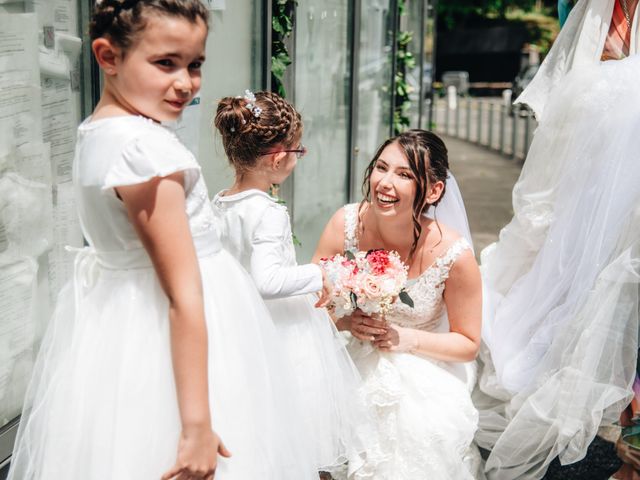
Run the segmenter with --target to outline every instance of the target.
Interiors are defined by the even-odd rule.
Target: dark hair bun
[[[214,122],[215,126],[223,136],[228,135],[240,134],[244,133],[250,128],[250,124],[252,120],[252,112],[246,107],[247,101],[242,97],[224,97],[218,104]]]
[[[214,125],[222,136],[223,144],[229,160],[236,170],[245,170],[254,166],[258,157],[277,145],[292,146],[294,142],[298,140],[302,133],[302,121],[300,115],[289,102],[273,92],[262,91],[255,93],[255,100],[251,97],[225,97],[218,103]]]

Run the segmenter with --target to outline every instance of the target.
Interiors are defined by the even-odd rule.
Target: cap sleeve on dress
[[[141,135],[137,136],[126,144],[117,158],[106,173],[102,187],[103,191],[117,187],[144,183],[155,177],[164,177],[179,172],[184,172],[184,187],[188,193],[193,187],[200,176],[200,167],[191,153],[172,133],[157,127],[159,131],[148,131]]]

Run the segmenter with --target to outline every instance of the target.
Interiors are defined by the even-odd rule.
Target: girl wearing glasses
[[[329,286],[320,267],[314,264],[297,265],[290,222],[287,209],[268,193],[273,184],[281,184],[291,173],[306,150],[300,143],[303,127],[300,115],[290,103],[274,93],[245,91],[245,97],[226,97],[218,104],[215,125],[221,135],[226,154],[235,172],[235,182],[232,187],[217,194],[213,201],[214,212],[223,226],[221,234],[223,244],[251,274],[271,313],[281,336],[283,347],[290,356],[297,370],[297,389],[308,412],[305,419],[309,442],[308,449],[315,454],[315,464],[320,472],[338,473],[346,468],[351,472],[363,464],[359,453],[364,450],[364,437],[370,442],[370,433],[365,431],[367,422],[359,407],[356,393],[360,380],[356,370],[345,349],[338,339],[336,328],[324,309],[316,308],[328,293]],[[314,292],[322,292],[320,301],[315,297]]]

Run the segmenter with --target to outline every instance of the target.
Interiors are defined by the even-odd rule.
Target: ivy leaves
[[[413,88],[406,80],[406,72],[416,67],[416,60],[413,54],[409,50],[409,46],[413,38],[413,32],[405,31],[399,31],[397,36],[396,55],[395,96],[393,120],[393,124],[394,134],[399,134],[404,130],[410,126],[410,120],[407,113],[411,105],[409,95],[413,92]],[[405,0],[398,1],[398,16],[406,15]]]
[[[293,17],[295,9],[297,5],[297,0],[275,0],[272,5],[272,47],[271,70],[272,90],[284,98],[287,95],[284,87],[284,76],[287,68],[292,62],[291,58],[285,44],[286,39],[290,36],[293,30]]]

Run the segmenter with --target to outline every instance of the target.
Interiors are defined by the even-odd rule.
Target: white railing
[[[525,107],[511,106],[508,94],[504,99],[495,97],[487,98],[459,97],[454,95],[440,98],[436,97],[433,107],[433,120],[436,132],[442,134],[462,139],[491,149],[505,155],[521,160],[525,160],[537,123],[532,112]]]

